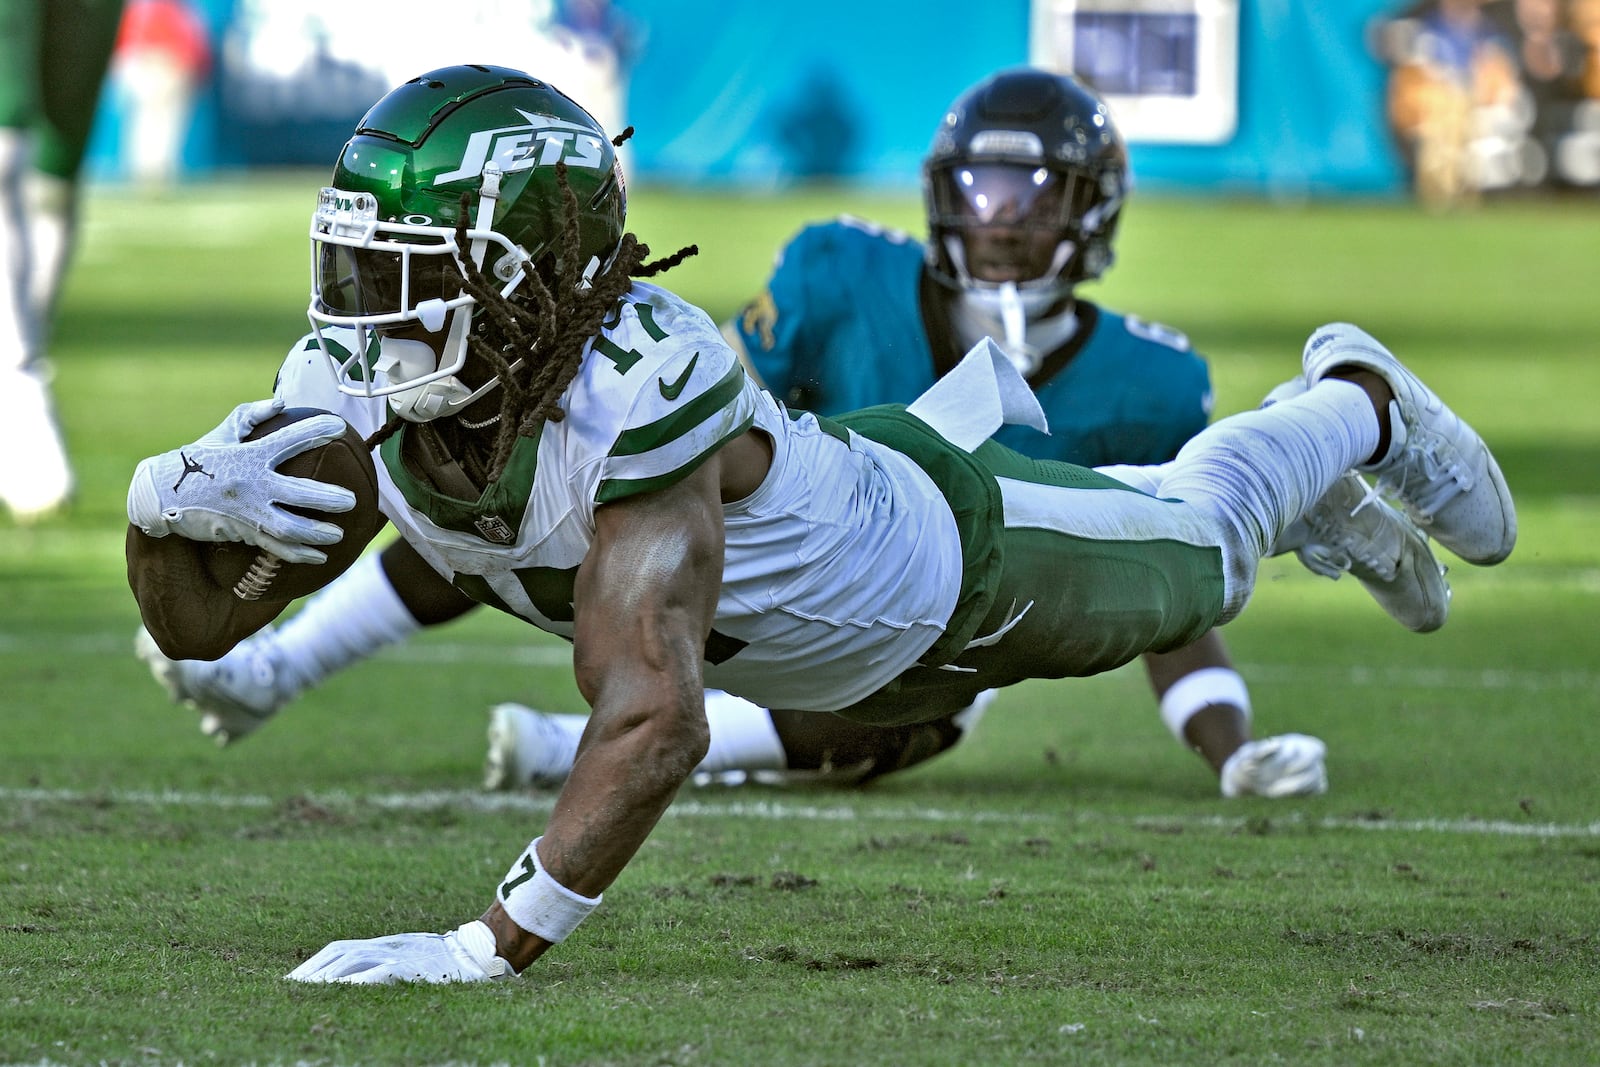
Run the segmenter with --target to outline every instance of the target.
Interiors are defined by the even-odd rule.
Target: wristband
[[[1241,675],[1233,669],[1222,667],[1209,667],[1194,671],[1180,678],[1167,689],[1160,699],[1160,714],[1167,727],[1180,743],[1188,744],[1183,731],[1190,718],[1205,707],[1219,705],[1237,707],[1243,712],[1247,723],[1251,715],[1251,706],[1247,687]]]
[[[588,899],[561,885],[542,867],[536,850],[542,836],[533,840],[509,871],[497,891],[497,896],[509,918],[522,929],[552,943],[560,943],[601,903],[603,894]]]

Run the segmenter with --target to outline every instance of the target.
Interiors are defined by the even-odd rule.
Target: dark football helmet
[[[344,393],[386,397],[400,415],[421,422],[460,410],[493,385],[470,389],[455,376],[466,360],[475,301],[458,284],[468,259],[510,294],[536,269],[546,278],[569,277],[587,281],[610,266],[624,232],[627,196],[613,146],[603,129],[582,107],[553,87],[515,69],[462,64],[430,71],[390,91],[366,114],[338,157],[331,186],[323,189],[311,225],[313,288],[308,317]],[[567,207],[556,176],[556,163],[564,162],[578,209],[578,264],[560,263]],[[431,334],[446,331],[442,343],[385,339],[375,364],[368,363],[375,328],[415,330],[419,326]],[[324,335],[326,326],[356,330],[353,345]],[[457,225],[466,213],[465,248],[458,241]]]
[[[1068,294],[1076,283],[1099,276],[1113,261],[1112,243],[1129,180],[1126,150],[1104,103],[1071,76],[1025,67],[997,73],[965,92],[950,106],[937,131],[923,166],[923,187],[929,230],[929,264],[935,276],[948,285],[977,293],[1009,285],[1020,291],[1034,312]]]

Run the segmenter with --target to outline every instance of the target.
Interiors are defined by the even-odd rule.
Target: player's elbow
[[[686,681],[674,685],[657,678],[656,684],[629,686],[627,692],[603,688],[591,699],[595,714],[591,725],[595,742],[625,746],[633,773],[641,777],[655,777],[662,790],[676,790],[706,756],[710,742],[702,689]]]
[[[679,783],[687,779],[705,757],[709,748],[709,732],[702,699],[696,701],[678,701],[668,712],[651,715],[643,726],[642,747],[649,765],[658,768],[665,777]]]

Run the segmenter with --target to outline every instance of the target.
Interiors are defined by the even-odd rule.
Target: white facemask
[[[964,244],[956,234],[946,234],[943,243],[961,286],[952,322],[964,351],[986,336],[993,337],[1024,378],[1036,373],[1046,356],[1069,340],[1077,325],[1068,300],[1064,313],[1040,317],[1071,291],[1060,279],[1060,272],[1078,247],[1065,239],[1058,244],[1051,265],[1040,278],[1019,283],[982,281],[973,277],[967,267]]]
[[[1059,292],[1027,291],[1010,282],[980,289],[968,288],[961,291],[953,306],[952,324],[963,351],[986,336],[994,338],[1010,361],[1025,378],[1037,372],[1046,356],[1068,342],[1076,332],[1077,322],[1070,301],[1063,311],[1044,317],[1038,316],[1061,298]]]

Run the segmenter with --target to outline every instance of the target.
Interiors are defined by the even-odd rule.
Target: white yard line
[[[667,812],[669,818],[723,817],[828,822],[890,821],[947,823],[1115,825],[1156,828],[1178,827],[1232,831],[1246,828],[1261,817],[1187,814],[1153,815],[1120,815],[1080,810],[1053,813],[1007,812],[978,809],[947,809],[809,802],[773,797],[765,787],[747,787],[740,797],[725,789],[711,788],[701,795],[728,799],[679,798]],[[1308,817],[1297,811],[1270,816],[1274,826],[1323,829],[1546,838],[1600,837],[1600,821],[1585,823],[1524,823],[1501,820],[1457,819],[1415,819],[1395,820],[1340,816]],[[320,807],[345,810],[368,806],[389,810],[549,813],[556,798],[550,794],[496,794],[467,791],[433,791],[414,793],[362,794],[344,792],[306,793],[304,799]],[[205,792],[121,790],[89,791],[0,787],[0,803],[112,804],[133,806],[232,809],[272,809],[285,800],[264,795]],[[751,793],[768,793],[757,800]]]

